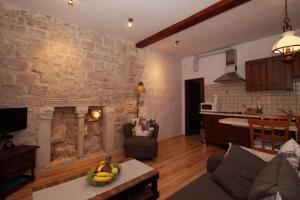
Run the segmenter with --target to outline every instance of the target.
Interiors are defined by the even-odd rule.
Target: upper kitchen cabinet
[[[245,64],[246,86],[246,91],[252,91],[275,90],[293,90],[293,77],[300,77],[300,54],[298,54],[295,62],[291,64],[287,64],[282,62],[279,56],[260,59],[256,60],[248,61]]]
[[[300,53],[297,53],[296,55],[296,59],[293,64],[293,77],[300,77]]]
[[[267,58],[267,80],[268,90],[293,90],[293,64],[287,64],[281,61],[281,57],[279,56],[275,56],[277,57],[273,57]]]
[[[245,65],[246,86],[246,90],[249,91],[258,91],[267,90],[268,83],[267,82],[267,59],[259,59],[257,60],[247,61]]]

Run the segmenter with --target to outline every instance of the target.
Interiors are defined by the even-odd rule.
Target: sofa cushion
[[[249,192],[254,181],[257,176],[263,167],[265,166],[266,162],[261,159],[238,146],[233,144],[228,154],[223,161],[215,171],[216,172],[212,173],[211,179],[229,193],[235,199],[247,199]]]
[[[269,196],[276,195],[278,191],[283,200],[293,200],[300,199],[300,180],[297,174],[293,168],[290,164],[286,159],[284,155],[280,154],[269,163],[263,168],[255,180],[252,186],[251,190],[249,194],[249,200],[259,200]]]
[[[137,136],[133,136],[129,138],[126,138],[124,142],[125,146],[127,145],[134,146],[145,146],[149,145],[151,146],[157,143],[156,139],[155,139],[151,137]]]
[[[205,200],[233,200],[233,198],[220,187],[210,179],[209,174],[205,174],[188,185],[174,194],[174,195],[169,198],[171,200],[200,200],[198,199]]]

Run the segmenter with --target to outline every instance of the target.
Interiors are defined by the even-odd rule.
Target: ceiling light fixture
[[[68,0],[68,4],[71,6],[73,6],[73,2],[74,4],[73,0]]]
[[[283,62],[290,63],[294,61],[295,59],[295,53],[300,50],[300,37],[296,36],[294,31],[292,31],[292,25],[290,24],[291,20],[288,16],[287,7],[287,0],[285,0],[284,21],[282,38],[274,44],[273,49],[272,47],[272,52],[276,54],[281,54],[283,58]]]
[[[174,46],[174,48],[177,48],[179,46],[179,42],[181,41],[177,40],[176,39]]]
[[[133,26],[133,18],[128,18],[128,27],[131,29]]]

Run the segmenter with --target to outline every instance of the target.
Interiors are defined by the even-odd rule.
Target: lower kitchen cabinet
[[[204,121],[204,128],[205,138],[206,142],[211,143],[222,145],[228,145],[229,142],[237,144],[242,146],[249,147],[250,147],[250,139],[249,130],[248,128],[238,127],[220,123],[219,122],[220,119],[228,118],[230,116],[216,115],[204,115],[203,119]]]

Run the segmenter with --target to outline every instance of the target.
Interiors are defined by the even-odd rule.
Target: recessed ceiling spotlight
[[[177,48],[179,46],[179,42],[181,41],[177,40],[176,39],[174,46],[174,48]]]
[[[73,6],[73,2],[74,4],[73,0],[68,0],[68,4],[71,6]]]
[[[128,18],[128,27],[131,28],[133,27],[133,18]]]

